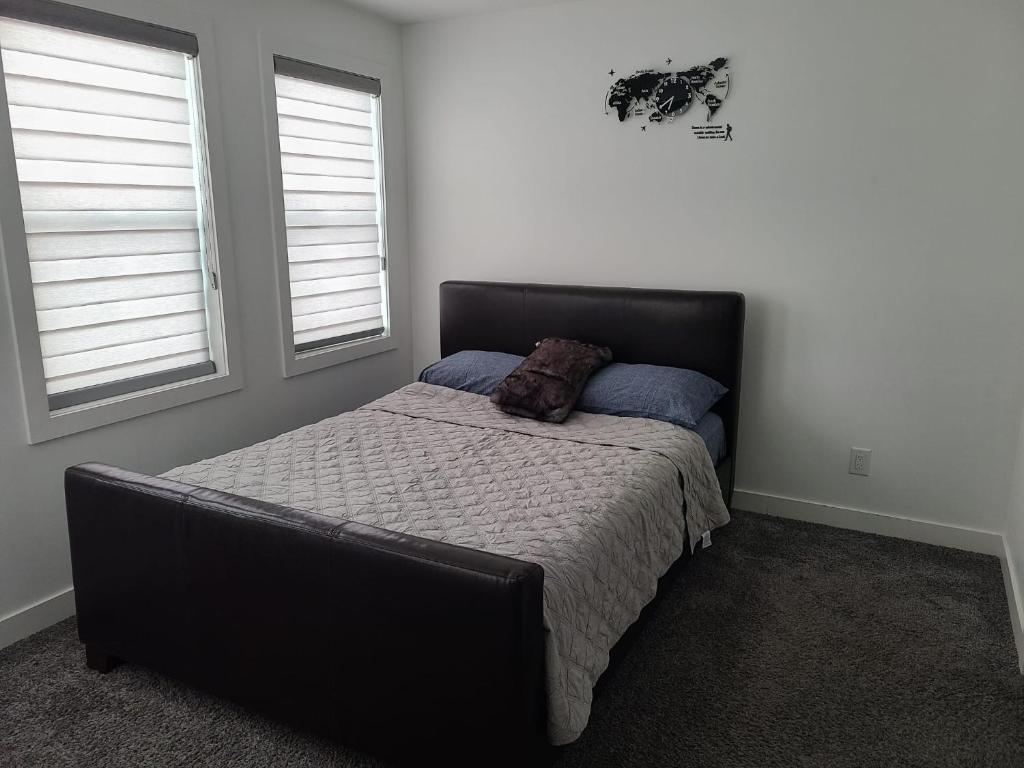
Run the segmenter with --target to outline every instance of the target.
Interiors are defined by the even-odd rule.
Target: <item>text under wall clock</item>
[[[670,124],[689,111],[695,101],[703,106],[705,117],[704,123],[691,126],[694,135],[700,139],[732,140],[732,125],[712,124],[712,120],[721,109],[729,94],[731,82],[730,67],[726,58],[718,58],[706,64],[679,71],[659,71],[652,69],[637,70],[630,76],[617,79],[609,89],[605,102],[605,114],[616,114],[621,123],[632,117],[647,117],[647,123]],[[665,66],[671,66],[673,59],[667,58]],[[614,79],[617,73],[613,69],[608,74]],[[646,133],[646,123],[640,129]]]

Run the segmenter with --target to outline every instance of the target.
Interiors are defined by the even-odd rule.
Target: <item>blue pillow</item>
[[[499,384],[525,359],[521,356],[497,352],[479,351],[462,351],[442,359],[438,362],[424,369],[419,376],[419,381],[483,395],[490,395]]]
[[[672,423],[693,430],[708,410],[729,391],[718,382],[696,371],[655,365],[613,363],[597,371],[589,380],[575,406],[578,410],[611,415],[649,418]]]
[[[709,409],[729,390],[716,381],[696,371],[655,365],[613,363],[597,371],[589,380],[575,406],[579,410],[602,414],[648,418],[670,422],[694,431]],[[425,368],[419,376],[419,381],[488,396],[525,358],[521,356],[499,352],[479,351],[461,351]]]

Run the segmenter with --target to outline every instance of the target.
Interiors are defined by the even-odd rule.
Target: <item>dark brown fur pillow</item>
[[[611,361],[612,355],[608,348],[565,339],[549,338],[538,343],[536,349],[510,374],[497,387],[490,398],[501,410],[512,414],[549,422],[562,422],[568,416],[581,393],[589,377],[597,370]]]

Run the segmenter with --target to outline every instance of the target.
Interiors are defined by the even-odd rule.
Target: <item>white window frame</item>
[[[261,32],[259,41],[261,82],[263,86],[263,103],[266,140],[274,257],[278,291],[278,304],[283,374],[287,378],[397,349],[398,343],[395,337],[391,282],[392,263],[388,256],[387,197],[383,101],[389,87],[388,69],[380,63],[300,40]],[[283,182],[276,93],[274,55],[378,79],[381,83],[382,96],[378,101],[379,196],[381,203],[380,219],[382,254],[386,266],[382,274],[382,293],[387,327],[384,335],[296,353],[294,347]]]
[[[28,442],[38,443],[239,390],[244,386],[233,253],[231,242],[218,84],[212,19],[204,13],[148,0],[121,2],[114,0],[71,0],[75,5],[192,33],[199,39],[198,71],[206,135],[206,169],[209,185],[206,236],[215,239],[215,263],[206,266],[217,270],[220,298],[220,318],[214,310],[209,316],[212,351],[216,335],[222,334],[224,357],[216,360],[218,370],[214,374],[51,412],[46,387],[35,308],[27,244],[5,85],[0,63],[0,235],[0,250],[21,381]]]

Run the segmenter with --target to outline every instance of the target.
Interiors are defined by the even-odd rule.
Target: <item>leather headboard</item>
[[[538,340],[551,335],[609,346],[616,362],[664,365],[699,371],[723,383],[731,392],[713,408],[724,420],[730,457],[736,454],[744,327],[744,295],[738,293],[455,281],[446,282],[440,285],[440,340],[442,357],[464,350],[486,350],[528,355]]]

